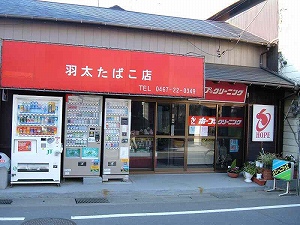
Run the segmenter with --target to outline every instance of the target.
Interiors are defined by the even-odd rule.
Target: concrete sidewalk
[[[242,174],[237,178],[229,178],[226,173],[196,173],[194,174],[130,174],[128,183],[117,180],[110,180],[107,182],[102,182],[101,178],[68,179],[62,180],[60,188],[55,184],[16,184],[0,191],[0,198],[50,198],[97,197],[108,196],[121,196],[136,195],[140,196],[145,194],[150,195],[194,195],[214,193],[225,193],[257,191],[263,191],[267,186],[260,186],[254,182],[250,183],[245,183]]]

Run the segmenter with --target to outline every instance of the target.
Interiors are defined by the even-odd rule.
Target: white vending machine
[[[105,100],[104,132],[103,157],[103,166],[102,181],[108,181],[108,179],[123,179],[123,181],[127,181],[129,178],[129,160],[130,138],[131,111],[131,100],[125,99],[111,99],[109,98]]]
[[[63,99],[59,97],[37,96],[21,95],[13,95],[12,125],[11,161],[11,184],[24,183],[54,183],[60,186],[61,157],[62,149],[61,131],[62,121],[62,105]]]
[[[90,95],[69,95],[66,97],[65,118],[65,134],[64,149],[63,172],[63,178],[72,177],[100,177],[101,148],[102,110],[102,96]]]

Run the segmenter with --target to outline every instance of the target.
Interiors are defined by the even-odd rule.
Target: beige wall
[[[206,63],[226,64],[244,66],[259,67],[259,56],[266,49],[262,46],[259,46],[247,43],[240,42],[237,44],[228,40],[220,40],[213,38],[190,36],[192,35],[183,35],[143,30],[137,30],[126,28],[120,28],[105,26],[90,25],[53,22],[37,22],[33,20],[24,20],[0,19],[0,38],[27,41],[45,42],[54,43],[78,45],[124,49],[169,53],[180,54],[186,54],[190,52],[196,53],[205,57]],[[218,48],[220,48],[220,52],[227,51],[222,57],[216,57]]]
[[[273,40],[278,38],[278,22],[279,18],[278,13],[278,0],[273,0],[271,1],[263,2],[240,14],[226,21],[233,25],[242,29],[246,29],[248,27],[247,31],[267,40],[270,42]],[[265,3],[267,4],[264,6]]]
[[[299,119],[299,116],[295,117],[293,115],[289,110],[293,99],[291,98],[290,98],[285,101],[284,110],[285,110],[285,114],[287,117],[284,122],[283,137],[283,153],[284,155],[288,155],[292,154],[296,157],[298,155],[299,149],[297,142],[298,140]]]

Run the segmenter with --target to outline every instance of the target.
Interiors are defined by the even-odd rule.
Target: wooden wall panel
[[[50,42],[50,29],[47,29],[49,28],[45,26],[41,26],[40,30],[41,32],[40,41],[43,40],[45,42]],[[15,37],[15,39],[18,39],[18,37]],[[74,39],[75,41],[75,38]]]
[[[64,29],[64,27],[58,27],[58,41],[61,43],[68,43],[68,29]]]
[[[152,38],[150,34],[151,33],[146,33],[142,35],[142,43],[141,50],[144,51],[151,51],[150,48],[151,38]]]
[[[150,33],[149,36],[150,37],[149,44],[149,50],[153,52],[157,52],[158,50],[158,35],[153,34],[155,33]]]
[[[142,35],[141,35],[137,32],[135,32],[134,39],[132,40],[128,40],[129,42],[133,41],[134,45],[133,44],[133,49],[137,50],[141,50],[142,48],[142,43],[143,45],[142,40]],[[125,47],[127,49],[128,49],[126,45]]]
[[[49,22],[36,22],[24,20],[1,19],[0,32],[0,38],[7,39],[11,39],[27,41],[46,42],[64,44],[83,45],[87,46],[113,48],[158,52],[162,53],[181,54],[191,53],[195,55],[205,56],[205,62],[210,63],[236,65],[244,66],[259,67],[259,56],[266,49],[263,47],[241,42],[238,43],[212,38],[184,35],[175,34],[152,31],[138,30],[111,27],[73,24]],[[217,57],[217,50],[226,52],[221,57]]]
[[[23,34],[23,29],[17,28],[19,27],[15,25],[13,26],[8,27],[13,30],[13,39],[15,39],[19,37],[22,37],[23,36],[22,32]],[[2,28],[0,25],[0,33]],[[44,29],[41,29],[41,34],[43,30]]]
[[[84,28],[84,45],[91,46],[95,45],[94,44],[94,29]]]

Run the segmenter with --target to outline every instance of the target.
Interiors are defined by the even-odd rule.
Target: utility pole
[[[298,152],[296,160],[297,158],[297,169],[296,180],[297,178],[296,184],[296,188],[297,196],[299,196],[299,192],[300,184],[299,179],[300,179],[299,175],[300,163],[299,159],[300,161],[300,126],[299,109],[299,104],[300,98],[299,100],[299,96],[298,94],[297,104],[298,102],[296,109],[296,114],[294,115],[298,116],[298,137],[296,141],[297,141],[298,145]]]

